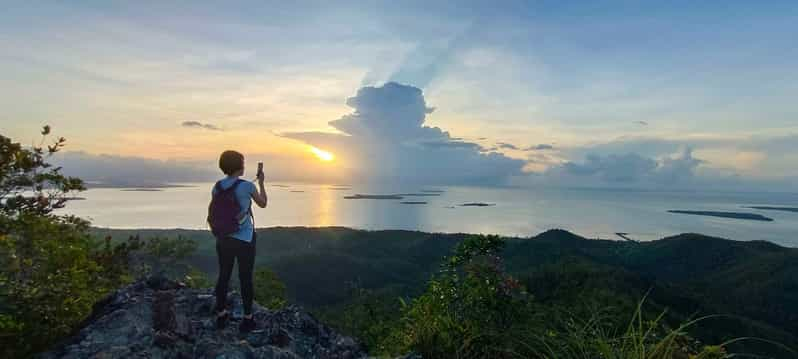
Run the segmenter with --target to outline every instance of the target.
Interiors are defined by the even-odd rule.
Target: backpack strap
[[[240,183],[244,181],[243,180],[239,178],[233,184],[228,190],[235,190]]]
[[[223,191],[224,191],[221,185],[221,181],[217,181],[214,187],[214,195],[218,195],[219,194]]]
[[[224,192],[233,191],[237,188],[237,186],[244,180],[238,179],[228,188],[223,188],[221,184],[221,180],[216,182],[214,189],[215,195],[218,195]]]

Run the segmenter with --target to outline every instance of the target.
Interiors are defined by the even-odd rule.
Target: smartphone
[[[258,162],[257,177],[260,177],[263,173],[263,162]]]

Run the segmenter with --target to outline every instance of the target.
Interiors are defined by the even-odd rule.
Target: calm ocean
[[[589,238],[619,239],[615,232],[624,232],[635,240],[651,240],[686,232],[694,232],[737,240],[766,240],[787,246],[798,247],[798,213],[749,209],[743,207],[761,205],[798,207],[798,194],[770,193],[668,192],[616,190],[487,188],[481,187],[415,187],[382,189],[355,185],[350,187],[286,183],[267,186],[270,202],[266,209],[254,208],[256,226],[344,226],[363,229],[402,229],[438,232],[490,233],[518,236],[530,236],[552,228],[563,228]],[[65,211],[91,220],[94,226],[117,228],[178,228],[197,229],[206,228],[205,219],[212,183],[204,183],[152,191],[132,191],[115,188],[95,188],[79,194],[86,200],[70,201]],[[747,212],[762,214],[775,220],[766,222],[667,213],[668,209]],[[428,196],[407,196],[401,200],[369,199],[344,199],[356,193],[368,194],[424,193]],[[471,202],[488,203],[492,206],[463,207],[459,205]],[[403,204],[402,201],[423,202],[427,204]]]

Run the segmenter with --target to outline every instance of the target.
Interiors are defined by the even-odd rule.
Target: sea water
[[[253,208],[256,227],[285,226],[343,226],[361,229],[401,229],[434,232],[454,232],[499,234],[513,236],[532,236],[551,228],[565,229],[589,238],[620,239],[615,233],[621,232],[635,240],[652,240],[687,232],[698,233],[737,240],[765,240],[787,246],[798,247],[798,213],[750,209],[745,206],[775,206],[798,207],[798,193],[751,193],[652,191],[591,189],[547,189],[440,186],[434,187],[415,186],[384,188],[377,186],[352,186],[283,183],[266,186],[270,205],[265,209]],[[115,228],[171,228],[204,229],[212,183],[191,183],[181,187],[162,188],[156,191],[139,191],[116,188],[94,188],[78,194],[86,200],[70,201],[63,211],[91,220],[93,226]],[[667,213],[670,209],[760,213],[775,220],[770,222]],[[407,196],[402,199],[345,199],[353,194],[397,194],[426,192],[427,196]],[[490,206],[461,206],[466,203],[484,203]],[[403,204],[403,202],[423,202],[427,204]]]

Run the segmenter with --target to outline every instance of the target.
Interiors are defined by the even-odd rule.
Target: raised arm
[[[252,199],[258,207],[263,208],[267,206],[268,202],[268,198],[265,191],[264,184],[264,175],[260,174],[257,179],[258,184],[258,188],[251,194]]]

